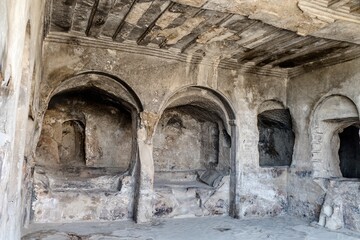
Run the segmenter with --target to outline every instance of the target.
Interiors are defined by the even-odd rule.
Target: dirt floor
[[[178,240],[204,239],[208,240],[219,239],[224,239],[228,240],[237,239],[256,240],[260,239],[293,240],[318,240],[322,239],[327,240],[345,240],[360,239],[360,234],[346,230],[342,230],[335,232],[316,225],[316,223],[310,224],[294,217],[284,216],[280,217],[252,220],[243,220],[233,219],[229,217],[217,217],[195,218],[180,219],[158,220],[154,221],[150,224],[144,224],[140,225],[132,222],[104,222],[82,223],[46,224],[33,224],[28,228],[23,230],[23,240],[36,240],[40,239],[53,240],[113,240],[117,239],[126,240]]]

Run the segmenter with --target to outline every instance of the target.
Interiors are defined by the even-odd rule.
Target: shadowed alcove
[[[360,178],[360,148],[359,127],[356,125],[351,125],[343,130],[339,135],[340,143],[339,151],[340,169],[343,177],[348,178]]]
[[[259,165],[262,167],[289,166],[291,165],[295,138],[292,128],[292,122],[289,109],[285,109],[282,103],[274,100],[269,100],[261,104],[259,108],[259,113],[257,117],[258,121],[257,123],[259,132],[259,141],[258,145],[259,155]]]
[[[136,97],[120,82],[103,74],[95,73],[84,73],[62,83],[50,98],[44,116],[40,138],[37,145],[33,179],[32,222],[56,222],[133,219],[135,186],[134,171],[135,162],[137,158],[136,133],[137,115],[142,106],[136,105]],[[109,85],[114,91],[106,91]]]
[[[153,140],[154,148],[155,180],[155,186],[156,198],[154,203],[153,216],[158,217],[196,216],[229,214],[230,202],[230,177],[232,166],[231,152],[232,144],[231,128],[229,124],[229,110],[213,92],[197,87],[190,87],[173,95],[168,102],[158,123]]]

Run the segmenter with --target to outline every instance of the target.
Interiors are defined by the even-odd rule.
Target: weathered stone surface
[[[103,169],[73,169],[73,173],[68,170],[67,174],[64,169],[52,170],[36,167],[34,174],[34,201],[32,206],[33,214],[33,220],[36,222],[62,222],[85,221],[105,221],[129,219],[133,217],[134,181],[132,177],[123,174],[111,169],[107,170]]]
[[[213,122],[201,115],[207,115],[206,110],[192,110],[192,108],[181,108],[166,110],[159,122],[154,137],[154,151],[155,171],[204,170],[207,168],[216,168],[219,162],[219,133],[219,126],[217,122]]]
[[[330,180],[329,184],[322,209],[322,213],[325,219],[324,226],[332,230],[346,228],[357,231],[360,231],[360,220],[359,197],[359,191],[360,184],[358,181],[344,180]],[[320,218],[322,217],[320,214]]]
[[[218,217],[191,218],[185,219],[171,219],[154,221],[152,225],[136,225],[130,222],[98,222],[84,224],[80,223],[56,224],[48,224],[34,225],[32,229],[27,231],[22,240],[49,239],[81,239],[98,240],[120,240],[124,239],[133,240],[137,239],[144,240],[154,239],[161,240],[165,240],[172,239],[176,240],[187,239],[207,239],[211,240],[224,239],[234,240],[239,239],[247,239],[251,240],[266,239],[274,239],[285,240],[289,239],[300,240],[308,239],[313,240],[340,239],[353,240],[358,239],[360,235],[347,231],[328,231],[324,228],[316,226],[310,226],[308,222],[292,217],[282,217],[251,220],[241,220],[218,216]]]
[[[110,102],[102,102],[101,98],[96,102],[88,98],[94,97],[93,93],[80,91],[65,95],[55,96],[50,103],[50,107],[46,113],[43,124],[43,130],[38,147],[36,163],[42,165],[89,166],[87,167],[116,167],[126,169],[129,167],[131,159],[132,135],[131,117],[129,113],[120,107],[111,106]],[[89,97],[83,97],[86,93]]]
[[[96,2],[92,5],[86,1],[58,3],[54,4],[49,14],[53,13],[50,20],[53,27],[49,35],[61,32],[67,32],[70,27],[79,34],[107,39],[108,44],[131,42],[141,45],[158,45],[158,49],[171,49],[175,55],[179,52],[190,54],[202,52],[206,55],[211,55],[212,59],[216,58],[225,59],[233,63],[239,62],[253,66],[276,68],[292,69],[296,72],[295,68],[305,66],[314,68],[318,65],[324,66],[333,64],[332,60],[345,61],[356,58],[360,56],[360,48],[356,45],[348,42],[360,43],[345,29],[345,37],[335,31],[331,34],[323,28],[331,27],[329,21],[313,18],[318,12],[309,14],[304,10],[305,14],[298,8],[297,2],[291,1],[281,2],[274,0],[270,3],[262,0],[252,1],[247,0],[235,1],[211,0],[194,2],[180,0],[175,3],[167,0],[146,1],[140,2],[104,0]],[[340,40],[345,42],[335,41],[313,37],[302,37],[297,34],[304,35],[312,34],[317,36]],[[290,39],[295,42],[284,49],[284,44]],[[307,0],[302,0],[298,3],[301,8]],[[333,18],[344,20],[343,14],[339,17]],[[316,8],[322,4],[317,3],[312,8]],[[282,29],[287,29],[298,33],[294,33]],[[344,28],[340,26],[336,29]]]
[[[4,14],[0,16],[0,92],[0,192],[4,195],[0,200],[0,239],[19,239],[19,226],[39,222],[108,221],[133,219],[139,223],[173,217],[227,215],[242,218],[251,218],[289,214],[305,217],[331,229],[346,228],[359,231],[357,162],[356,153],[348,149],[358,149],[359,105],[359,59],[358,32],[348,29],[358,25],[358,1],[280,1],[247,0],[233,1],[211,0],[205,1],[131,0],[79,0],[75,1],[2,2],[0,8]],[[262,149],[257,147],[265,142],[263,129],[270,126],[270,131],[276,128],[275,141],[283,140],[272,153],[283,166],[264,166]],[[100,236],[61,234],[55,233],[55,237],[74,238],[115,238],[123,235]],[[290,109],[285,121],[265,114],[275,109]],[[213,228],[222,234],[228,228],[222,226]],[[290,30],[315,36],[300,36]],[[295,135],[293,153],[292,148],[292,131]],[[142,238],[135,234],[127,238]],[[351,128],[351,137],[345,133]],[[283,124],[288,131],[284,134]]]
[[[284,214],[287,210],[288,205],[287,200],[287,191],[286,187],[287,173],[286,168],[280,168],[268,169],[264,168],[257,172],[252,171],[249,169],[244,172],[243,181],[243,187],[240,196],[240,203],[241,209],[240,216],[252,218],[255,217],[271,217]]]
[[[153,216],[157,218],[164,217],[189,217],[215,215],[221,215],[228,214],[229,210],[229,177],[224,177],[216,188],[213,188],[195,181],[191,184],[189,181],[188,184],[180,182],[171,182],[166,183],[160,182],[155,182],[155,193],[156,195],[154,199],[153,210]]]

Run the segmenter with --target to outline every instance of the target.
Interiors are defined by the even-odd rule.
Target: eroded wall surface
[[[21,224],[23,219],[23,209],[24,203],[27,193],[26,188],[23,188],[22,180],[26,173],[22,170],[26,169],[27,151],[25,142],[29,124],[32,119],[28,117],[30,96],[32,92],[32,83],[36,83],[41,73],[40,68],[41,59],[42,33],[43,1],[37,1],[30,4],[29,1],[1,1],[0,6],[1,15],[0,40],[0,107],[1,111],[0,118],[0,190],[1,194],[0,205],[0,239],[20,239]]]
[[[128,219],[133,217],[134,179],[128,172],[132,158],[132,146],[133,142],[131,114],[117,104],[101,98],[101,93],[94,93],[86,89],[54,96],[50,102],[44,118],[41,135],[37,145],[33,179],[34,189],[33,187],[32,218],[37,222],[47,222],[68,221],[113,220]]]
[[[230,150],[229,141],[223,138],[229,136],[221,118],[212,113],[210,109],[206,109],[197,107],[183,107],[166,109],[163,113],[156,130],[153,141],[154,149],[155,182],[154,187],[155,195],[153,211],[153,217],[197,216],[218,215],[229,214],[230,172]]]
[[[263,76],[245,73],[240,70],[219,69],[216,62],[203,64],[197,64],[157,57],[146,54],[129,52],[125,49],[111,50],[105,48],[50,42],[45,42],[44,75],[40,88],[38,111],[43,117],[53,89],[62,88],[64,81],[80,73],[88,71],[114,76],[125,82],[138,96],[143,107],[140,117],[140,124],[137,128],[137,141],[139,148],[139,176],[138,193],[135,189],[135,220],[140,221],[148,221],[154,217],[178,217],[229,214],[232,208],[236,209],[233,215],[243,217],[274,216],[285,213],[287,209],[287,194],[286,190],[287,166],[259,167],[258,143],[259,135],[257,123],[258,108],[266,100],[276,100],[286,106],[286,78],[270,74]],[[211,117],[217,110],[216,105],[207,105],[204,116],[197,110],[192,111],[191,107],[198,105],[196,98],[190,97],[182,103],[175,102],[170,107],[168,99],[190,86],[200,86],[197,95],[201,97],[211,95],[210,91],[215,91],[226,99],[235,112],[235,132],[230,131],[228,114],[218,112],[217,117]],[[89,77],[88,81],[95,87],[108,83]],[[231,148],[236,147],[235,169],[231,167]],[[185,111],[172,112],[176,104],[190,108]],[[175,119],[169,123],[170,115],[180,115],[180,121]],[[37,124],[40,128],[45,125],[40,118]],[[167,178],[176,181],[170,183],[162,181]],[[55,221],[65,221],[61,216]],[[231,183],[231,176],[237,184]]]
[[[81,221],[135,219],[140,223],[159,217],[180,217],[230,214],[242,218],[274,216],[288,212],[314,220],[319,220],[319,224],[335,230],[343,227],[359,231],[358,180],[344,177],[340,165],[338,153],[342,131],[348,126],[359,127],[359,59],[320,69],[289,79],[281,72],[263,70],[256,75],[256,69],[241,70],[220,63],[219,50],[214,44],[215,54],[210,51],[195,61],[192,56],[179,58],[172,56],[173,52],[157,52],[149,49],[123,44],[115,48],[105,43],[58,39],[53,36],[42,45],[42,22],[44,1],[30,4],[18,1],[5,1],[0,4],[3,14],[1,19],[1,68],[0,165],[0,191],[4,196],[0,199],[1,239],[20,239],[19,223]],[[279,164],[260,164],[259,139],[268,141],[259,128],[259,115],[265,111],[289,109],[292,125],[285,136],[295,135],[293,158]],[[127,113],[119,111],[93,103],[89,105],[81,101],[53,110],[49,104],[54,95],[70,89],[78,89],[84,86],[102,90],[123,100]],[[168,101],[180,92],[194,90],[199,99],[190,97],[180,103]],[[200,102],[213,94],[217,100],[206,104]],[[250,10],[245,15],[267,16]],[[328,97],[333,102],[321,110]],[[82,112],[72,112],[80,105],[84,108]],[[291,156],[291,144],[285,153]],[[301,32],[301,27],[290,28]],[[219,106],[217,101],[227,103]],[[208,9],[216,9],[215,5]]]
[[[230,214],[242,218],[274,216],[288,212],[315,220],[332,229],[343,227],[359,231],[356,188],[358,183],[352,179],[343,179],[340,170],[336,168],[338,159],[334,159],[330,168],[326,157],[336,155],[336,148],[339,144],[338,134],[345,125],[358,124],[358,108],[360,101],[357,91],[359,85],[358,60],[317,70],[291,79],[271,73],[251,74],[240,70],[220,68],[215,60],[197,63],[164,58],[132,49],[109,49],[105,46],[88,46],[70,42],[66,44],[47,40],[44,44],[43,71],[35,71],[42,76],[41,82],[33,81],[29,120],[26,146],[21,146],[29,162],[24,165],[24,176],[14,176],[18,181],[9,179],[3,183],[20,183],[19,178],[24,178],[23,196],[25,200],[21,203],[19,188],[13,194],[17,199],[16,205],[8,207],[3,204],[1,209],[19,209],[21,204],[25,207],[25,221],[52,222],[134,219],[141,223],[159,217],[180,217]],[[259,141],[261,135],[258,124],[259,114],[266,111],[289,109],[295,141],[292,163],[267,166],[260,166]],[[139,108],[128,107],[132,121],[123,121],[121,112],[107,107],[100,107],[102,111],[92,110],[99,107],[96,102],[89,105],[77,100],[68,106],[60,106],[57,112],[48,105],[55,94],[70,89],[78,89],[85,86],[99,89],[123,99],[125,103],[133,103]],[[235,113],[233,117],[216,104],[198,105],[201,100],[190,97],[184,102],[169,102],[178,92],[189,90],[197,86],[197,96],[206,98],[215,92],[225,99]],[[330,96],[345,96],[356,106],[348,113],[341,104],[318,114],[320,103]],[[23,160],[7,165],[10,155],[2,158],[2,168],[7,174],[13,172],[21,165]],[[18,217],[2,223],[2,228],[20,221],[20,210],[14,210]],[[72,110],[80,105],[85,109],[78,118]],[[25,132],[12,132],[24,141]],[[27,116],[17,121],[21,130]],[[114,115],[116,120],[105,116],[107,111]],[[14,107],[15,102],[9,100],[5,105]],[[14,153],[14,150],[4,148],[3,153]],[[11,139],[6,144],[15,143],[17,138],[2,138]],[[115,133],[119,126],[125,130],[121,133]],[[107,142],[112,135],[117,136],[114,141]],[[66,169],[60,164],[62,160],[68,164]],[[100,123],[111,126],[102,130]],[[68,120],[80,121],[63,125]],[[83,160],[79,166],[74,159]],[[86,124],[80,122],[81,118],[86,119]],[[96,142],[103,137],[106,142]],[[14,171],[8,170],[15,163]],[[27,112],[25,108],[18,108],[22,111]],[[109,83],[105,78],[113,79]]]
[[[357,204],[358,192],[353,190],[358,184],[358,178],[344,178],[341,172],[338,152],[340,145],[339,133],[346,127],[359,122],[358,110],[360,105],[359,91],[360,75],[358,69],[360,62],[357,60],[327,68],[320,69],[289,80],[288,87],[287,101],[292,113],[296,138],[292,165],[289,172],[288,186],[289,204],[289,213],[317,220],[320,215],[319,223],[333,229],[344,227],[359,231],[358,222],[359,217]]]

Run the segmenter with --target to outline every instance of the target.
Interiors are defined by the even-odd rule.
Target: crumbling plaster
[[[338,195],[340,189],[343,196],[349,196],[354,199],[359,197],[352,192],[359,187],[355,181],[343,181],[314,178],[314,166],[312,160],[312,123],[316,106],[327,97],[334,95],[341,95],[349,97],[359,110],[360,98],[358,92],[360,75],[358,68],[360,61],[356,60],[312,71],[290,79],[281,76],[252,74],[237,70],[224,69],[218,66],[218,61],[210,58],[199,64],[156,57],[134,52],[79,45],[74,42],[67,44],[46,41],[42,47],[42,23],[43,1],[37,1],[30,6],[19,1],[6,1],[0,5],[2,12],[1,22],[9,24],[9,29],[1,28],[4,41],[1,46],[2,74],[9,82],[1,82],[0,149],[1,176],[0,191],[4,196],[0,199],[1,239],[20,239],[19,223],[23,222],[23,208],[25,208],[25,223],[30,220],[31,205],[32,175],[36,145],[39,139],[45,113],[51,97],[60,91],[86,85],[102,89],[125,100],[133,111],[138,152],[133,152],[134,160],[139,159],[133,166],[132,177],[138,181],[132,186],[132,179],[126,179],[131,193],[135,188],[134,211],[134,218],[139,222],[149,221],[153,216],[154,184],[154,168],[152,139],[158,122],[171,97],[190,86],[200,86],[205,94],[210,90],[220,94],[229,103],[235,114],[228,124],[237,127],[231,128],[232,144],[236,143],[236,147],[231,150],[237,152],[229,187],[232,194],[233,209],[229,210],[231,215],[238,217],[274,216],[285,212],[315,220],[319,217],[331,218],[329,228],[344,227],[359,231],[358,217],[356,210],[356,201],[346,201]],[[291,113],[296,137],[292,164],[290,168],[285,167],[259,168],[257,116],[262,103],[269,100],[280,101]],[[59,216],[52,216],[51,222],[59,220]],[[342,222],[337,221],[345,215],[349,217]],[[26,29],[27,19],[30,18],[30,28]],[[329,214],[328,205],[332,208]],[[23,18],[17,17],[22,13]]]
[[[0,189],[2,196],[0,200],[0,224],[1,239],[20,239],[21,226],[24,202],[27,197],[27,192],[23,185],[23,178],[27,175],[25,153],[27,152],[26,143],[26,138],[28,131],[32,136],[31,125],[31,118],[28,120],[29,104],[31,94],[32,84],[36,84],[41,72],[42,28],[42,20],[44,12],[44,1],[37,1],[31,4],[29,1],[2,1],[0,5],[1,17],[1,46],[0,50],[1,56],[1,64],[0,69],[5,81],[1,81],[0,90],[0,106],[1,110],[0,119],[0,174],[1,178]]]
[[[219,0],[199,0],[195,1],[183,0],[174,0],[176,2],[197,7],[201,7],[208,9],[224,12],[229,12],[247,16],[251,19],[259,20],[268,24],[281,28],[290,30],[296,32],[301,35],[309,35],[331,39],[359,43],[360,39],[359,33],[353,30],[359,27],[359,17],[358,10],[353,11],[347,11],[340,8],[351,1],[341,1],[340,7],[335,7],[331,6],[330,1],[295,0],[239,0],[235,1]]]
[[[293,159],[293,163],[290,169],[288,179],[289,213],[314,219],[318,217],[324,201],[331,202],[328,198],[337,198],[341,196],[352,196],[351,186],[356,185],[356,179],[342,182],[342,178],[331,180],[334,183],[330,183],[326,176],[321,176],[317,178],[315,173],[318,171],[312,161],[312,145],[314,134],[314,126],[312,125],[317,107],[324,100],[331,96],[341,95],[351,100],[359,111],[360,101],[360,97],[358,93],[360,74],[358,70],[360,60],[356,60],[342,64],[339,64],[334,66],[313,71],[292,79],[288,82],[287,95],[287,102],[292,114],[294,126],[294,131],[296,136]],[[357,223],[354,223],[340,226],[358,230]],[[332,189],[332,186],[338,187],[339,190]],[[345,205],[350,204],[343,201],[339,201]],[[347,190],[346,182],[350,184]],[[342,114],[339,108],[339,117]],[[332,207],[337,205],[332,202]],[[337,195],[340,189],[342,193]],[[337,216],[343,217],[342,213]],[[354,217],[350,213],[349,217]],[[356,214],[356,210],[352,213]],[[333,112],[333,109],[328,110]],[[296,188],[291,186],[297,186]]]
[[[205,95],[207,88],[217,91],[227,98],[235,113],[237,151],[236,156],[236,173],[235,178],[237,196],[233,201],[237,206],[234,216],[272,216],[286,212],[286,169],[263,169],[259,167],[257,150],[258,132],[256,123],[257,115],[257,107],[265,100],[275,99],[285,103],[286,95],[285,86],[288,79],[271,76],[266,77],[218,68],[216,64],[212,65],[197,65],[138,54],[130,54],[122,51],[74,45],[59,44],[51,42],[45,42],[44,73],[40,91],[40,98],[39,113],[42,114],[46,108],[48,96],[62,81],[82,72],[91,71],[102,72],[114,75],[127,83],[134,91],[143,105],[143,111],[140,116],[140,125],[137,136],[140,158],[140,175],[137,216],[137,221],[147,221],[152,215],[152,207],[147,199],[152,199],[153,179],[154,177],[152,136],[156,124],[169,99],[178,91],[187,86],[200,86],[205,88],[203,92]],[[265,206],[260,209],[253,206]],[[257,84],[262,81],[261,87]],[[41,127],[40,120],[37,125]]]

